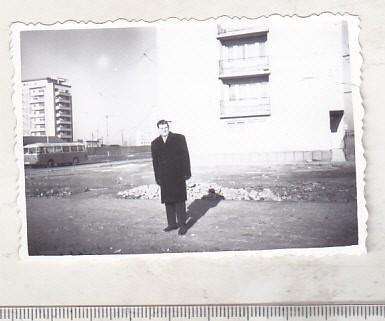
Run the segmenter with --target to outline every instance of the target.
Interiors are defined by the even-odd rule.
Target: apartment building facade
[[[72,102],[71,86],[67,84],[67,80],[60,78],[51,78],[47,78],[26,80],[22,81],[22,97],[23,119],[23,136],[55,136],[69,142],[73,141],[73,125]]]
[[[344,137],[347,130],[354,131],[353,109],[360,107],[355,98],[359,97],[359,86],[353,86],[359,79],[359,68],[351,69],[350,45],[358,46],[358,22],[339,16],[328,15],[307,18],[277,17],[264,18],[257,21],[232,21],[180,22],[178,28],[173,24],[165,22],[158,27],[159,67],[159,102],[157,118],[172,120],[171,130],[185,134],[189,144],[191,153],[196,162],[220,164],[261,163],[287,163],[310,160],[344,161]]]
[[[234,29],[226,30],[219,25],[217,38],[220,42],[219,77],[221,84],[220,119],[233,119],[249,117],[269,116],[271,111],[268,91],[269,73],[269,61],[266,51],[266,46],[268,29],[242,29],[238,30]]]

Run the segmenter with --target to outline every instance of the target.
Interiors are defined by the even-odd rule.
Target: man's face
[[[167,137],[169,133],[169,128],[167,124],[160,124],[158,128],[159,132],[162,137]]]

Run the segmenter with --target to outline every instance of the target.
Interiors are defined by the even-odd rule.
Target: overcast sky
[[[149,27],[140,28],[60,30],[50,31],[27,31],[21,33],[21,48],[22,80],[50,77],[60,77],[68,79],[68,84],[72,86],[74,130],[74,140],[80,139],[89,140],[93,132],[94,138],[99,134],[107,144],[106,115],[108,115],[109,135],[109,144],[122,143],[122,130],[125,141],[136,128],[146,130],[153,124],[149,123],[151,110],[156,104],[156,29]]]

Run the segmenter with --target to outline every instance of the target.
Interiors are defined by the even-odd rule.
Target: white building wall
[[[220,140],[222,127],[219,118],[220,85],[218,79],[218,63],[219,45],[216,39],[217,34],[216,23],[203,24],[198,22],[180,22],[177,27],[166,22],[158,28],[159,94],[159,106],[157,112],[160,119],[172,120],[169,130],[185,134],[191,152],[210,152],[214,142]]]
[[[23,136],[30,136],[31,134],[31,126],[32,128],[31,119],[31,113],[32,113],[30,104],[29,85],[28,83],[23,83],[22,88],[22,103],[23,123]]]
[[[271,152],[282,152],[331,151],[334,147],[330,129],[329,110],[345,110],[344,91],[343,49],[341,17],[327,16],[329,17],[293,18],[274,17],[263,20],[262,24],[268,28],[266,51],[269,57],[270,69],[268,92],[270,98],[271,116],[252,118],[220,119],[221,82],[218,78],[221,43],[217,39],[217,22],[181,22],[177,24],[165,22],[158,28],[159,72],[159,117],[172,121],[171,130],[185,134],[188,142],[191,154],[197,158],[220,158],[227,154],[237,154]]]
[[[270,49],[270,68],[271,72],[269,84],[270,88],[272,117],[267,121],[269,126],[261,134],[266,139],[267,145],[264,149],[268,151],[301,151],[324,150],[330,149],[330,137],[329,110],[343,109],[343,95],[340,45],[341,39],[339,24],[331,20],[329,24],[323,19],[315,17],[308,19],[275,17],[271,23],[268,38],[268,45]]]
[[[46,136],[46,126],[45,111],[46,107],[45,94],[46,90],[47,82],[46,80],[34,80],[23,83],[24,93],[23,106],[23,118],[25,118],[26,127],[27,129],[29,124],[29,130],[24,131],[24,135],[41,136]]]

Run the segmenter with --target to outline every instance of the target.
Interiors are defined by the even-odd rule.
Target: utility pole
[[[124,146],[124,139],[123,128],[121,128],[121,132],[122,146]]]
[[[108,146],[109,142],[109,135],[108,120],[108,115],[106,115],[106,121],[107,135],[107,139],[106,143]]]

